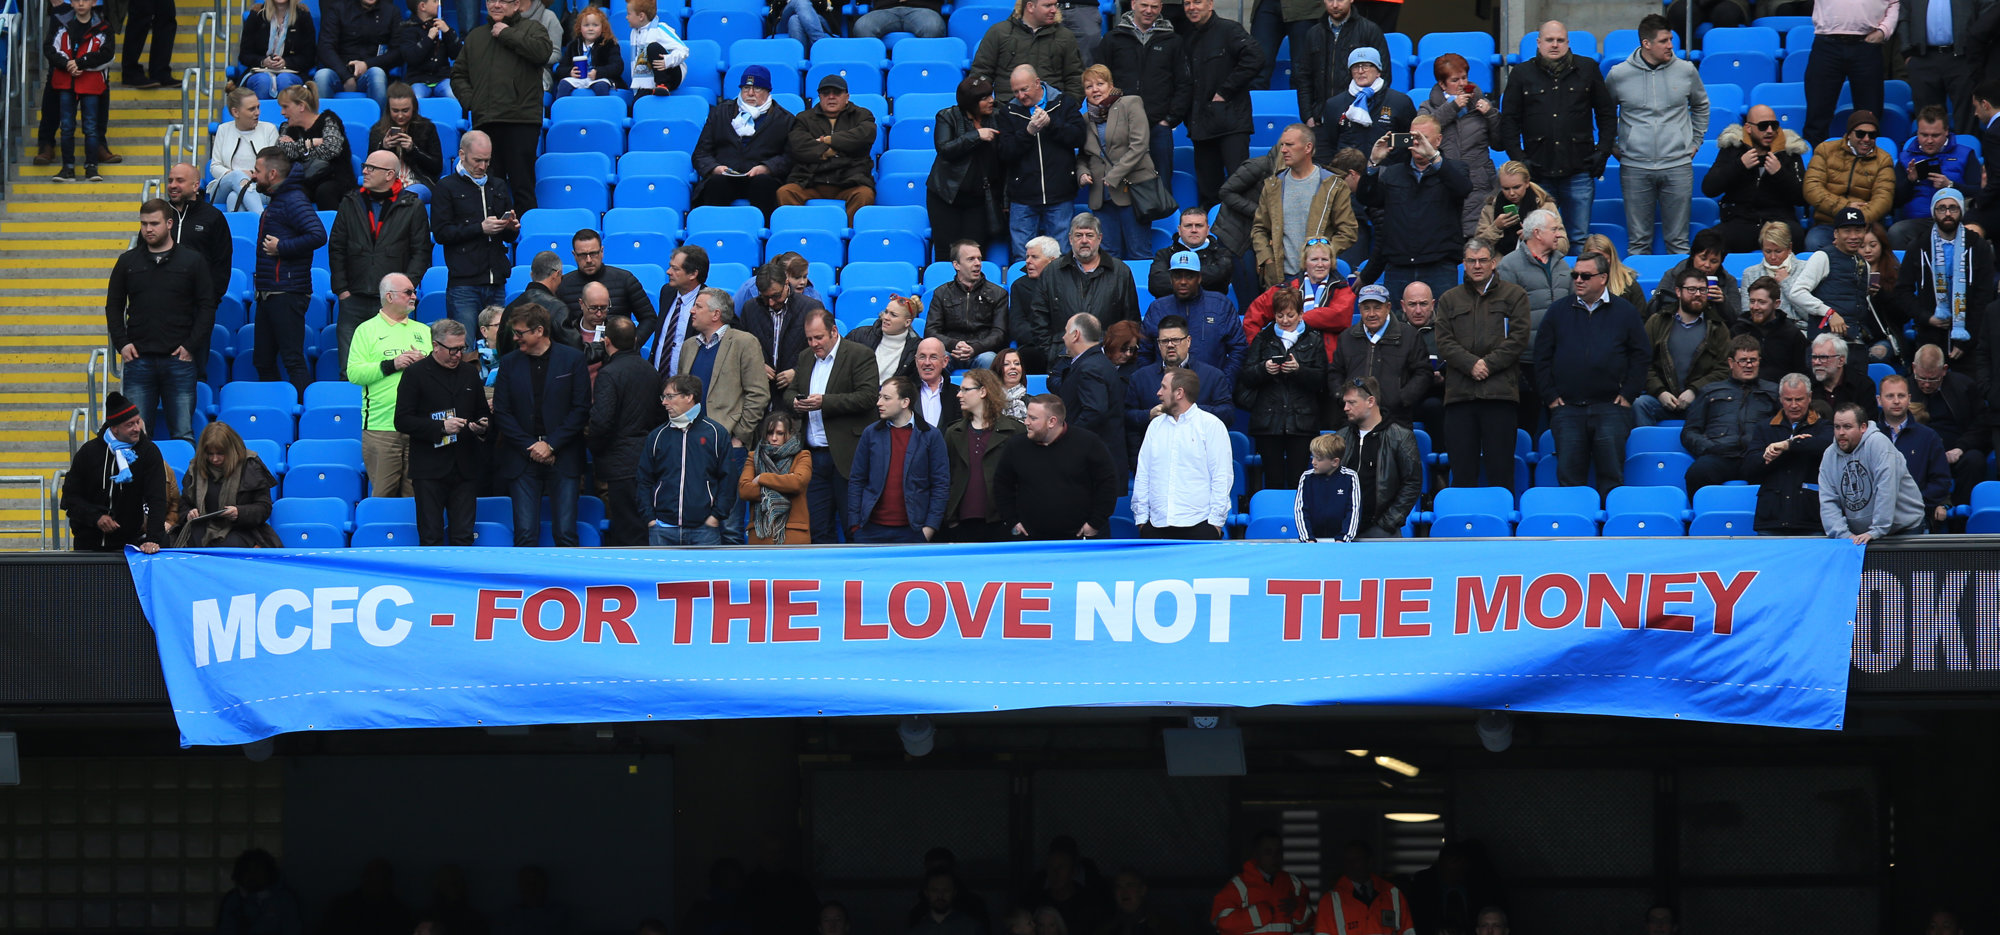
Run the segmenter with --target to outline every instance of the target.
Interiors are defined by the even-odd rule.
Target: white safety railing
[[[0,486],[31,486],[35,488],[40,517],[32,529],[38,537],[38,548],[45,551],[49,549],[49,539],[53,523],[52,514],[53,505],[50,498],[49,478],[42,475],[0,475]],[[13,533],[29,532],[29,528],[17,520],[0,525],[0,530]]]
[[[60,493],[68,472],[67,467],[55,471],[45,502],[45,514],[48,518],[47,528],[47,536],[54,549],[60,551],[69,550],[69,531],[63,516],[60,503]]]

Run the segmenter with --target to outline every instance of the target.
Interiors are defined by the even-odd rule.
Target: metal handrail
[[[83,407],[72,408],[67,427],[68,441],[68,454],[73,457],[79,448],[78,431],[79,422],[83,425],[87,437],[89,430],[89,414],[87,409]]]
[[[139,202],[142,205],[156,197],[162,197],[162,182],[158,179],[149,178],[144,181]]]
[[[111,377],[111,351],[106,347],[93,348],[87,358],[85,376],[87,392],[85,423],[88,434],[94,434],[97,430],[101,412],[108,394]]]
[[[51,507],[49,499],[49,478],[42,475],[0,475],[0,486],[24,486],[31,485],[35,487],[37,499],[41,512],[41,519],[37,528],[38,548],[43,551],[48,551],[51,520]]]
[[[48,518],[47,528],[49,538],[57,551],[67,551],[68,535],[69,531],[63,517],[60,502],[60,495],[69,469],[65,467],[55,471],[46,500],[45,514]]]
[[[161,174],[162,179],[169,174],[174,163],[177,150],[182,144],[186,128],[184,123],[168,125],[163,131]]]

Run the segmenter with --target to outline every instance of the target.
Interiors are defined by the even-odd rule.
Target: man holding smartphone
[[[1978,153],[1953,137],[1945,109],[1935,105],[1918,110],[1914,135],[1903,146],[1897,157],[1900,168],[1896,176],[1894,222],[1889,231],[1889,248],[1903,251],[1921,245],[1923,232],[1931,225],[1931,197],[1943,189],[1963,187],[1969,169],[1978,163]]]

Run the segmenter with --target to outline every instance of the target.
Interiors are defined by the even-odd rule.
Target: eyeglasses
[[[394,167],[384,166],[373,164],[364,164],[363,170],[372,170],[382,172],[392,172],[396,171]]]
[[[523,328],[514,328],[510,330],[512,334],[517,340],[522,338],[539,329]]]
[[[607,312],[611,309],[609,305],[601,304],[593,304],[591,305],[584,305],[583,309],[587,311],[598,312]]]
[[[1776,120],[1761,121],[1751,124],[1757,129],[1768,132],[1776,130],[1780,128],[1780,122]]]
[[[1169,337],[1162,335],[1157,338],[1157,343],[1177,345],[1190,339],[1188,335],[1183,335],[1179,337]]]
[[[573,256],[577,259],[599,257],[603,256],[603,250],[599,249],[592,251],[573,251]]]
[[[449,353],[458,354],[462,354],[468,350],[468,346],[464,344],[454,345],[448,345],[434,341],[434,346]]]
[[[1859,140],[1870,140],[1875,139],[1878,135],[1877,131],[1863,130],[1858,129],[1849,131],[1850,135]]]
[[[398,290],[389,290],[389,295],[409,295],[413,296],[418,294],[417,288],[407,288]]]
[[[1840,359],[1842,355],[1836,354],[1812,354],[1811,359],[1815,361],[1831,361]]]

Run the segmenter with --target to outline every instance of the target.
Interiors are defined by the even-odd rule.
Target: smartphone
[[[1391,133],[1390,138],[1393,149],[1408,149],[1413,146],[1415,137],[1414,133]]]
[[[1274,353],[1267,357],[1267,361],[1276,362],[1281,363],[1290,359],[1292,355],[1287,351],[1280,350],[1279,352]]]
[[[1509,216],[1519,216],[1519,205],[1505,205],[1502,209],[1503,213]]]
[[[1927,176],[1931,174],[1939,174],[1941,170],[1939,161],[1926,159],[1918,161],[1914,166],[1919,177]]]
[[[1868,276],[1868,285],[1871,290],[1878,289],[1880,284],[1880,272],[1870,272]]]

